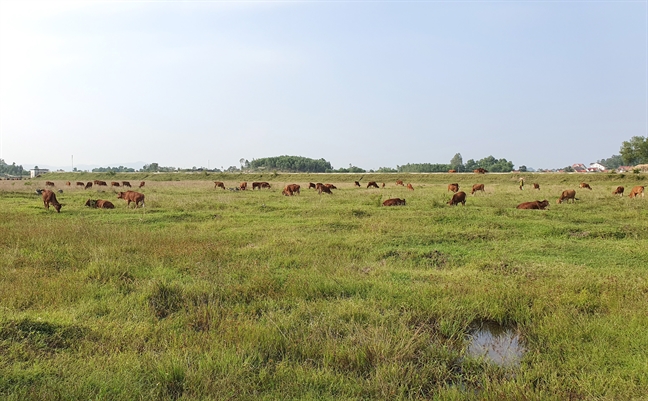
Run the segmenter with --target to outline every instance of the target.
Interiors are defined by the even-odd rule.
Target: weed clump
[[[148,302],[150,307],[158,319],[162,319],[166,317],[180,309],[183,303],[183,294],[182,289],[175,285],[170,285],[163,282],[157,282],[148,298]]]

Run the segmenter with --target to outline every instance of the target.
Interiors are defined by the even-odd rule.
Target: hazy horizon
[[[239,166],[239,160],[288,155],[328,159],[336,169],[351,164],[368,170],[412,163],[448,163],[455,153],[461,153],[464,161],[492,156],[535,168],[559,168],[576,163],[589,163],[618,154],[622,142],[634,136],[648,136],[648,11],[646,2],[348,2],[198,2],[93,3],[53,2],[0,2],[0,158],[30,168],[47,165],[67,169],[74,154],[74,165],[120,166],[137,159],[182,168]]]

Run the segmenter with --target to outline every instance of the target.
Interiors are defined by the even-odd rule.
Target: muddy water
[[[474,358],[481,358],[498,366],[511,367],[519,366],[521,359],[526,351],[522,339],[518,330],[503,327],[497,323],[491,322],[483,322],[476,325],[468,334],[467,338],[468,342],[467,355]]]

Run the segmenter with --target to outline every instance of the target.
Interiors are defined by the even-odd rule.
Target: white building
[[[50,172],[49,171],[49,169],[36,169],[36,168],[30,170],[30,178],[34,178],[37,177],[42,174]]]
[[[605,166],[604,166],[599,163],[590,163],[588,170],[589,171],[595,172],[599,172],[606,171],[607,170]]]

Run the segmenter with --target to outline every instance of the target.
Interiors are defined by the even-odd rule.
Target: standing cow
[[[476,193],[474,192],[480,191],[485,192],[484,185],[485,184],[474,184],[472,188],[471,194],[473,195]]]
[[[460,203],[464,206],[465,206],[466,198],[466,193],[462,191],[455,193],[454,194],[452,198],[452,199],[447,203],[452,206],[457,205]]]
[[[575,200],[577,200],[577,198],[575,198],[576,191],[574,190],[567,190],[563,191],[560,197],[557,201],[557,204],[561,204],[564,200],[568,204],[570,199],[571,199],[572,203],[575,203]]]
[[[58,214],[59,213],[62,205],[57,201],[55,193],[53,191],[46,189],[43,190],[41,190],[42,197],[44,205],[44,206],[48,211],[49,209],[50,204],[54,207]]]
[[[613,192],[612,194],[615,195],[620,195],[622,198],[624,191],[624,187],[622,186],[618,186]]]
[[[449,184],[447,188],[447,191],[451,191],[455,193],[457,193],[459,190],[459,184],[457,183],[451,183],[453,184]]]
[[[123,199],[127,201],[127,207],[129,207],[130,203],[133,202],[135,203],[135,208],[137,208],[141,202],[141,206],[144,207],[145,205],[144,201],[145,197],[143,194],[136,192],[132,191],[128,191],[126,192],[119,192],[117,198],[118,199]]]

